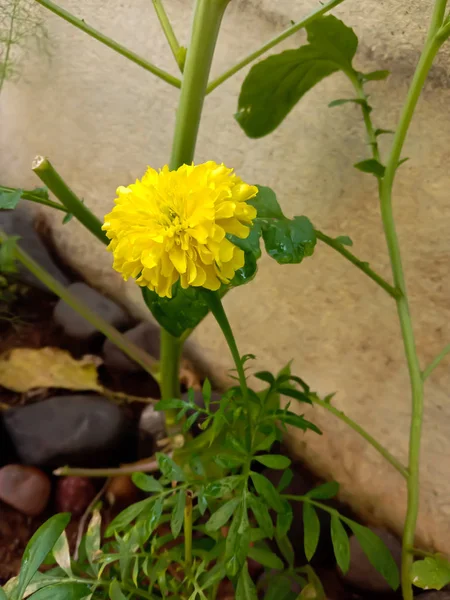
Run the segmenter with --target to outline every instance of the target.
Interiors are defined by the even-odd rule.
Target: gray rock
[[[23,513],[30,516],[38,516],[46,507],[49,500],[51,489],[51,485],[50,480],[46,474],[34,467],[14,464],[9,464],[0,469],[0,500],[8,504]]]
[[[26,464],[53,467],[69,464],[73,466],[103,466],[121,460],[117,455],[127,446],[128,428],[128,421],[119,407],[102,397],[91,395],[55,396],[37,403],[10,409],[3,413],[4,425],[13,443],[21,461]]]
[[[143,322],[125,332],[125,337],[152,356],[159,360],[160,327],[150,322]],[[128,357],[108,339],[106,339],[103,346],[103,355],[104,363],[107,367],[125,372],[138,372],[142,370],[142,367]]]
[[[450,591],[446,591],[442,590],[440,591],[436,591],[422,593],[417,597],[421,600],[450,600]]]
[[[68,289],[74,296],[85,304],[93,311],[115,327],[120,327],[125,325],[129,320],[127,313],[115,303],[84,283],[78,282],[70,285]],[[55,322],[62,327],[67,335],[78,339],[85,340],[98,333],[95,327],[88,322],[78,313],[61,300],[55,306],[53,315]]]
[[[0,227],[6,234],[20,236],[19,244],[21,248],[29,254],[33,259],[59,282],[65,286],[69,285],[69,279],[65,276],[54,262],[49,252],[34,228],[33,223],[33,216],[31,211],[27,210],[27,203],[23,202],[15,210],[0,210]],[[49,291],[47,287],[27,269],[18,263],[19,277],[25,284],[47,291]]]
[[[139,448],[138,453],[140,458],[151,457],[157,449],[157,442],[167,436],[166,435],[164,413],[163,411],[156,411],[152,405],[148,405],[144,409],[141,414],[139,422]]]
[[[388,583],[378,571],[371,565],[362,548],[355,536],[350,536],[350,564],[349,571],[343,577],[345,583],[365,591],[379,593],[386,593],[392,591]],[[398,539],[387,531],[374,528],[370,528],[385,544],[391,552],[395,561],[400,569],[401,559],[401,544]]]

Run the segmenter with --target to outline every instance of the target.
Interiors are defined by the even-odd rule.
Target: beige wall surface
[[[110,209],[116,187],[141,176],[147,164],[158,168],[168,161],[178,92],[54,16],[45,14],[49,35],[49,58],[36,51],[29,54],[18,82],[7,83],[0,99],[0,182],[10,185],[33,186],[37,183],[29,168],[34,154],[46,154],[82,198],[100,217]],[[394,303],[382,290],[329,248],[319,245],[313,257],[298,266],[280,266],[266,256],[261,260],[257,280],[226,297],[225,304],[242,352],[256,352],[259,366],[275,370],[294,358],[293,369],[321,393],[337,392],[333,403],[369,430],[402,460],[406,460],[410,408],[408,380]],[[327,102],[353,93],[343,75],[331,76],[306,96],[275,133],[260,140],[248,140],[233,119],[244,71],[207,97],[196,160],[212,159],[234,167],[245,180],[273,187],[287,215],[307,215],[317,227],[330,235],[351,235],[355,253],[389,278],[389,264],[380,222],[375,179],[354,169],[352,164],[369,156],[358,106],[327,109]],[[449,47],[445,48],[432,70],[403,152],[411,159],[400,168],[395,187],[395,208],[420,356],[425,365],[450,339],[450,193]],[[369,86],[376,127],[394,127],[422,45],[432,4],[431,0],[348,0],[334,13],[354,28],[361,41],[355,64],[362,70],[391,69],[390,79]],[[366,517],[400,532],[404,513],[405,489],[400,477],[365,442],[317,407],[309,416],[323,429],[323,437],[300,433],[292,436],[293,450],[319,472],[342,483],[342,496]],[[422,490],[419,540],[450,554],[450,435],[449,366],[442,364],[427,382],[422,463]],[[318,5],[314,0],[232,1],[225,18],[212,71],[215,75]],[[63,0],[63,6],[137,52],[174,73],[174,66],[149,1]],[[48,214],[60,253],[92,283],[142,316],[146,315],[137,288],[123,283],[110,269],[110,257],[101,245],[73,221],[62,229],[60,214]],[[227,350],[212,319],[204,321],[194,338],[217,370],[230,367]],[[168,12],[185,43],[190,21],[191,1],[167,0]],[[294,47],[306,38],[298,33],[286,47]]]

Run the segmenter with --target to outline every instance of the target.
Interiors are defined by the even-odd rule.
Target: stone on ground
[[[124,334],[126,338],[155,358],[159,360],[159,349],[160,331],[158,326],[150,322],[143,322],[128,330]],[[104,363],[108,368],[130,373],[142,371],[142,367],[128,357],[114,344],[108,339],[106,339],[103,346],[103,355]]]
[[[36,516],[43,512],[47,505],[49,500],[51,489],[51,485],[50,480],[47,475],[40,470],[34,467],[15,464],[9,464],[0,469],[0,500],[11,506],[24,514],[31,516]]]

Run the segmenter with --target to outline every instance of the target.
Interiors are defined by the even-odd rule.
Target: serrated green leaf
[[[310,503],[306,502],[303,505],[304,538],[305,557],[309,563],[316,551],[320,535],[320,522],[315,509]]]
[[[63,531],[52,549],[52,553],[57,564],[66,572],[69,577],[72,575],[71,566],[71,561],[68,540],[65,531]]]
[[[261,548],[256,546],[252,546],[249,548],[248,555],[249,557],[265,567],[278,570],[283,570],[284,566],[280,558],[275,554],[266,548]]]
[[[28,585],[35,574],[48,554],[52,549],[66,527],[70,520],[70,514],[66,513],[61,513],[53,516],[42,525],[38,529],[31,538],[27,545],[23,554],[17,587],[14,594],[14,599],[21,600]]]
[[[287,457],[282,455],[262,455],[260,456],[254,456],[253,459],[265,466],[269,468],[276,469],[286,469],[291,464],[291,460]]]
[[[390,74],[390,70],[377,70],[366,74],[362,74],[363,79],[366,81],[378,81],[386,79]]]
[[[177,494],[176,499],[171,518],[171,531],[174,538],[178,537],[181,531],[183,525],[184,517],[184,511],[186,503],[186,494],[184,490],[179,490]]]
[[[274,532],[274,528],[271,516],[270,515],[269,510],[265,503],[258,497],[252,495],[250,498],[249,504],[258,525],[261,529],[266,537],[270,539],[273,537]]]
[[[347,523],[353,532],[360,544],[369,561],[372,565],[386,580],[392,589],[396,590],[399,585],[399,574],[397,565],[391,553],[382,540],[374,533],[369,529],[349,519],[345,519],[345,523]]]
[[[90,590],[89,586],[78,582],[63,582],[52,585],[50,585],[40,589],[32,595],[33,600],[81,600],[89,595]]]
[[[206,530],[209,532],[215,532],[226,524],[229,520],[233,514],[236,509],[243,500],[239,497],[231,499],[224,504],[215,512],[211,516],[205,526]]]
[[[271,56],[252,67],[243,84],[238,103],[238,111],[235,118],[248,136],[254,138],[261,137],[273,131],[283,120],[305,93],[326,77],[339,70],[353,71],[351,63],[357,49],[358,41],[354,32],[335,17],[329,15],[315,20],[307,26],[308,44],[294,50],[288,50],[276,55]]]
[[[311,400],[305,393],[300,391],[293,388],[283,387],[278,387],[277,392],[281,395],[293,398],[300,402],[304,402],[309,404],[313,404]]]
[[[235,577],[240,571],[246,563],[246,558],[248,554],[248,550],[250,545],[250,530],[247,513],[244,510],[242,502],[235,512],[227,535],[225,547],[225,553],[226,569],[228,577]]]
[[[339,518],[336,514],[332,514],[330,528],[331,526],[331,536],[333,548],[337,563],[344,574],[346,574],[349,568],[350,562],[350,546],[347,533]]]
[[[287,500],[283,499],[283,511],[278,512],[277,516],[276,529],[276,533],[278,537],[282,537],[288,534],[293,520],[293,512],[292,508],[290,504]]]
[[[160,482],[153,477],[144,473],[138,472],[132,473],[132,480],[135,485],[140,489],[146,492],[160,492],[164,490],[164,489]]]
[[[149,506],[152,501],[152,498],[147,498],[128,507],[116,516],[107,528],[106,533],[106,537],[112,536],[116,531],[120,531],[135,519]]]
[[[281,492],[287,488],[290,484],[293,478],[293,471],[290,469],[286,469],[283,473],[277,486],[277,491]]]
[[[0,192],[0,209],[14,209],[22,197],[23,191],[22,189],[17,189],[10,192]]]
[[[411,571],[411,580],[414,585],[422,589],[432,589],[439,590],[450,583],[450,564],[444,557],[437,555],[431,557],[427,557],[422,560],[415,561],[412,566]]]
[[[316,244],[316,237],[314,229],[308,218],[304,216],[298,216],[290,220],[288,219],[268,222],[263,229],[263,239],[267,253],[280,264],[299,264],[304,258],[312,255]]]
[[[384,177],[385,171],[385,167],[378,161],[374,159],[368,159],[354,164],[354,167],[363,172],[366,173],[372,174],[377,177],[380,178]]]
[[[156,458],[160,469],[163,475],[171,481],[181,482],[185,481],[185,475],[181,467],[175,463],[175,462],[171,457],[166,454],[160,453],[156,453]]]
[[[340,236],[337,236],[334,240],[345,246],[349,246],[349,247],[353,246],[353,242],[351,238],[349,236],[344,235]]]
[[[334,481],[330,481],[310,490],[306,495],[311,498],[320,499],[328,499],[332,498],[338,494],[339,490],[339,484]]]
[[[109,596],[110,600],[126,600],[126,596],[123,593],[121,587],[119,583],[116,579],[113,579],[109,587]]]
[[[283,511],[284,506],[283,501],[279,493],[271,482],[264,476],[258,473],[252,472],[250,474],[251,478],[256,490],[260,496],[264,498],[268,505],[276,511],[279,512]]]
[[[236,592],[236,600],[258,600],[257,592],[256,587],[251,578],[249,574],[247,565],[245,564],[240,574],[237,585]]]

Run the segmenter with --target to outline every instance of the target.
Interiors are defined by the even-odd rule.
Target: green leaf
[[[292,481],[293,477],[293,473],[291,469],[286,469],[283,473],[278,484],[277,488],[279,492],[281,492],[287,488],[290,484]]]
[[[123,593],[121,587],[119,583],[116,579],[113,579],[109,587],[109,598],[112,600],[126,600],[126,596]]]
[[[162,400],[158,402],[154,405],[154,409],[158,411],[170,410],[171,409],[185,408],[187,403],[185,400],[179,399],[170,399],[166,400]]]
[[[3,587],[0,586],[0,600],[8,600],[7,596],[3,588]]]
[[[450,564],[445,558],[438,555],[431,557],[427,557],[422,560],[416,561],[413,564],[411,570],[411,580],[414,585],[422,589],[432,589],[439,590],[450,583]]]
[[[250,546],[248,553],[248,557],[251,558],[260,564],[268,568],[279,570],[283,570],[284,566],[280,558],[275,554],[266,548],[260,548],[256,546]]]
[[[268,223],[263,230],[263,237],[267,253],[280,264],[299,264],[304,258],[313,254],[316,243],[316,237],[314,229],[308,218],[304,216],[299,216],[289,220],[287,219]]]
[[[152,502],[152,498],[148,498],[146,499],[131,505],[117,515],[109,525],[105,533],[106,537],[113,536],[114,532],[122,530],[124,528],[141,514]]]
[[[307,92],[326,77],[340,70],[353,71],[351,63],[357,49],[358,41],[353,31],[336,18],[330,15],[315,20],[307,26],[308,44],[294,50],[287,50],[279,54],[271,56],[252,67],[243,84],[239,98],[236,119],[247,135],[252,138],[262,137],[273,131],[280,124],[295,105]]]
[[[337,563],[344,574],[346,574],[349,568],[350,560],[350,546],[347,533],[339,518],[336,514],[332,514],[331,519],[331,536],[333,548]]]
[[[393,130],[389,130],[380,128],[375,130],[374,134],[376,137],[380,135],[387,134],[395,134],[395,131]]]
[[[281,536],[276,535],[275,538],[279,549],[283,556],[286,560],[289,565],[292,569],[295,561],[295,556],[293,548],[291,543],[287,535]]]
[[[259,495],[263,497],[270,507],[277,511],[282,511],[284,507],[282,499],[279,493],[271,482],[264,476],[258,473],[252,472],[251,471],[250,475],[255,488]]]
[[[261,380],[266,382],[270,385],[273,385],[275,382],[275,378],[273,374],[267,371],[260,371],[262,372],[258,372],[254,373],[254,377]]]
[[[159,523],[163,510],[163,506],[164,504],[162,498],[158,498],[150,505],[145,514],[146,519],[146,523],[148,527],[148,533],[149,535],[155,530]]]
[[[257,218],[270,218],[283,219],[284,217],[283,213],[277,199],[275,192],[269,187],[257,185],[258,193],[256,197],[248,201],[248,203],[255,207],[257,211]]]
[[[228,577],[235,577],[240,571],[246,563],[246,558],[248,554],[248,550],[250,545],[250,530],[247,513],[244,509],[242,502],[235,512],[226,538],[225,553],[226,569]]]
[[[162,298],[157,294],[146,287],[142,288],[142,292],[145,302],[159,324],[171,334],[175,337],[179,337],[188,329],[195,328],[204,318],[208,314],[209,309],[203,298],[199,288],[189,287],[186,289],[182,289],[178,281],[173,287],[172,292],[173,298]]]
[[[181,482],[185,481],[185,475],[181,467],[175,463],[175,461],[169,456],[165,454],[161,453],[156,453],[156,458],[160,469],[162,473],[165,477],[171,481]]]
[[[274,532],[274,528],[271,516],[270,515],[268,507],[266,505],[259,497],[252,495],[250,497],[249,504],[258,525],[261,529],[266,537],[270,539],[273,537]]]
[[[240,574],[237,585],[236,592],[235,600],[258,600],[257,592],[256,587],[248,572],[248,568],[247,564],[245,564]]]
[[[355,98],[352,98],[348,99],[337,99],[333,101],[331,101],[328,105],[330,108],[343,105],[349,103],[353,103],[361,105],[367,105],[367,101],[363,99]]]
[[[353,242],[351,238],[348,236],[345,235],[341,236],[337,236],[334,240],[345,246],[349,246],[349,247],[353,246]]]
[[[54,558],[58,565],[66,572],[69,577],[72,575],[71,566],[71,561],[68,540],[65,531],[63,531],[58,539],[55,544],[52,551]]]
[[[140,489],[146,492],[162,492],[164,489],[160,482],[153,477],[144,473],[138,472],[132,473],[132,480],[135,485]]]
[[[186,503],[186,494],[184,490],[180,490],[177,494],[176,499],[171,518],[171,531],[174,538],[178,537],[181,531],[183,525],[184,517],[184,511]]]
[[[378,81],[386,79],[390,74],[390,70],[378,70],[365,74],[361,74],[364,80],[367,81]]]
[[[259,456],[254,456],[253,459],[259,462],[265,466],[269,468],[276,469],[286,469],[291,464],[291,460],[287,457],[282,455],[263,455]]]
[[[204,381],[202,388],[202,394],[206,410],[210,411],[209,410],[210,402],[211,401],[212,389],[211,384],[208,378],[207,377]]]
[[[26,547],[22,559],[18,583],[14,596],[17,600],[21,600],[27,586],[61,535],[70,520],[70,514],[62,513],[53,516],[42,525],[38,529],[31,538]]]
[[[378,161],[374,159],[368,159],[354,164],[354,167],[363,172],[371,174],[379,178],[383,178],[385,171],[385,167]]]
[[[290,504],[287,500],[283,499],[283,511],[278,512],[277,516],[276,529],[276,533],[278,537],[282,537],[288,533],[292,524],[293,518],[293,512],[292,508]]]
[[[344,520],[350,527],[360,544],[369,561],[372,565],[386,580],[392,589],[396,590],[399,585],[399,575],[396,563],[389,550],[381,539],[369,529],[349,519]]]
[[[88,560],[95,573],[98,574],[98,566],[95,562],[100,549],[101,541],[101,514],[99,510],[94,510],[86,533],[85,542],[85,548]]]
[[[17,189],[10,192],[0,192],[0,209],[14,209],[17,205],[21,198],[23,193],[23,189]]]
[[[291,425],[305,431],[309,429],[321,435],[322,433],[318,427],[312,423],[307,420],[302,416],[287,410],[277,409],[276,411],[272,411],[272,413],[277,419],[283,423]]]
[[[243,501],[239,496],[238,498],[234,498],[228,501],[224,504],[215,512],[211,516],[205,526],[206,530],[209,532],[215,532],[226,524],[229,520],[239,505]]]
[[[79,582],[65,582],[44,587],[34,593],[31,597],[34,600],[81,600],[90,594],[90,589],[88,585],[77,583]]]
[[[304,543],[305,555],[308,562],[311,560],[317,548],[320,534],[320,522],[315,509],[310,503],[306,502],[303,505],[304,536]]]
[[[334,481],[330,481],[310,490],[306,495],[311,498],[320,499],[329,499],[334,497],[339,491],[339,484]]]
[[[8,236],[8,238],[2,242],[0,242],[0,273],[17,273],[17,270],[15,253],[17,242],[21,237],[18,236]]]
[[[304,402],[309,404],[313,404],[312,403],[311,399],[304,393],[300,391],[293,388],[283,387],[278,387],[277,392],[282,395],[293,398],[300,402]]]
[[[209,496],[215,498],[222,497],[232,492],[242,480],[242,476],[237,475],[233,475],[224,478],[220,480],[209,483],[205,488],[204,491],[205,496]]]

